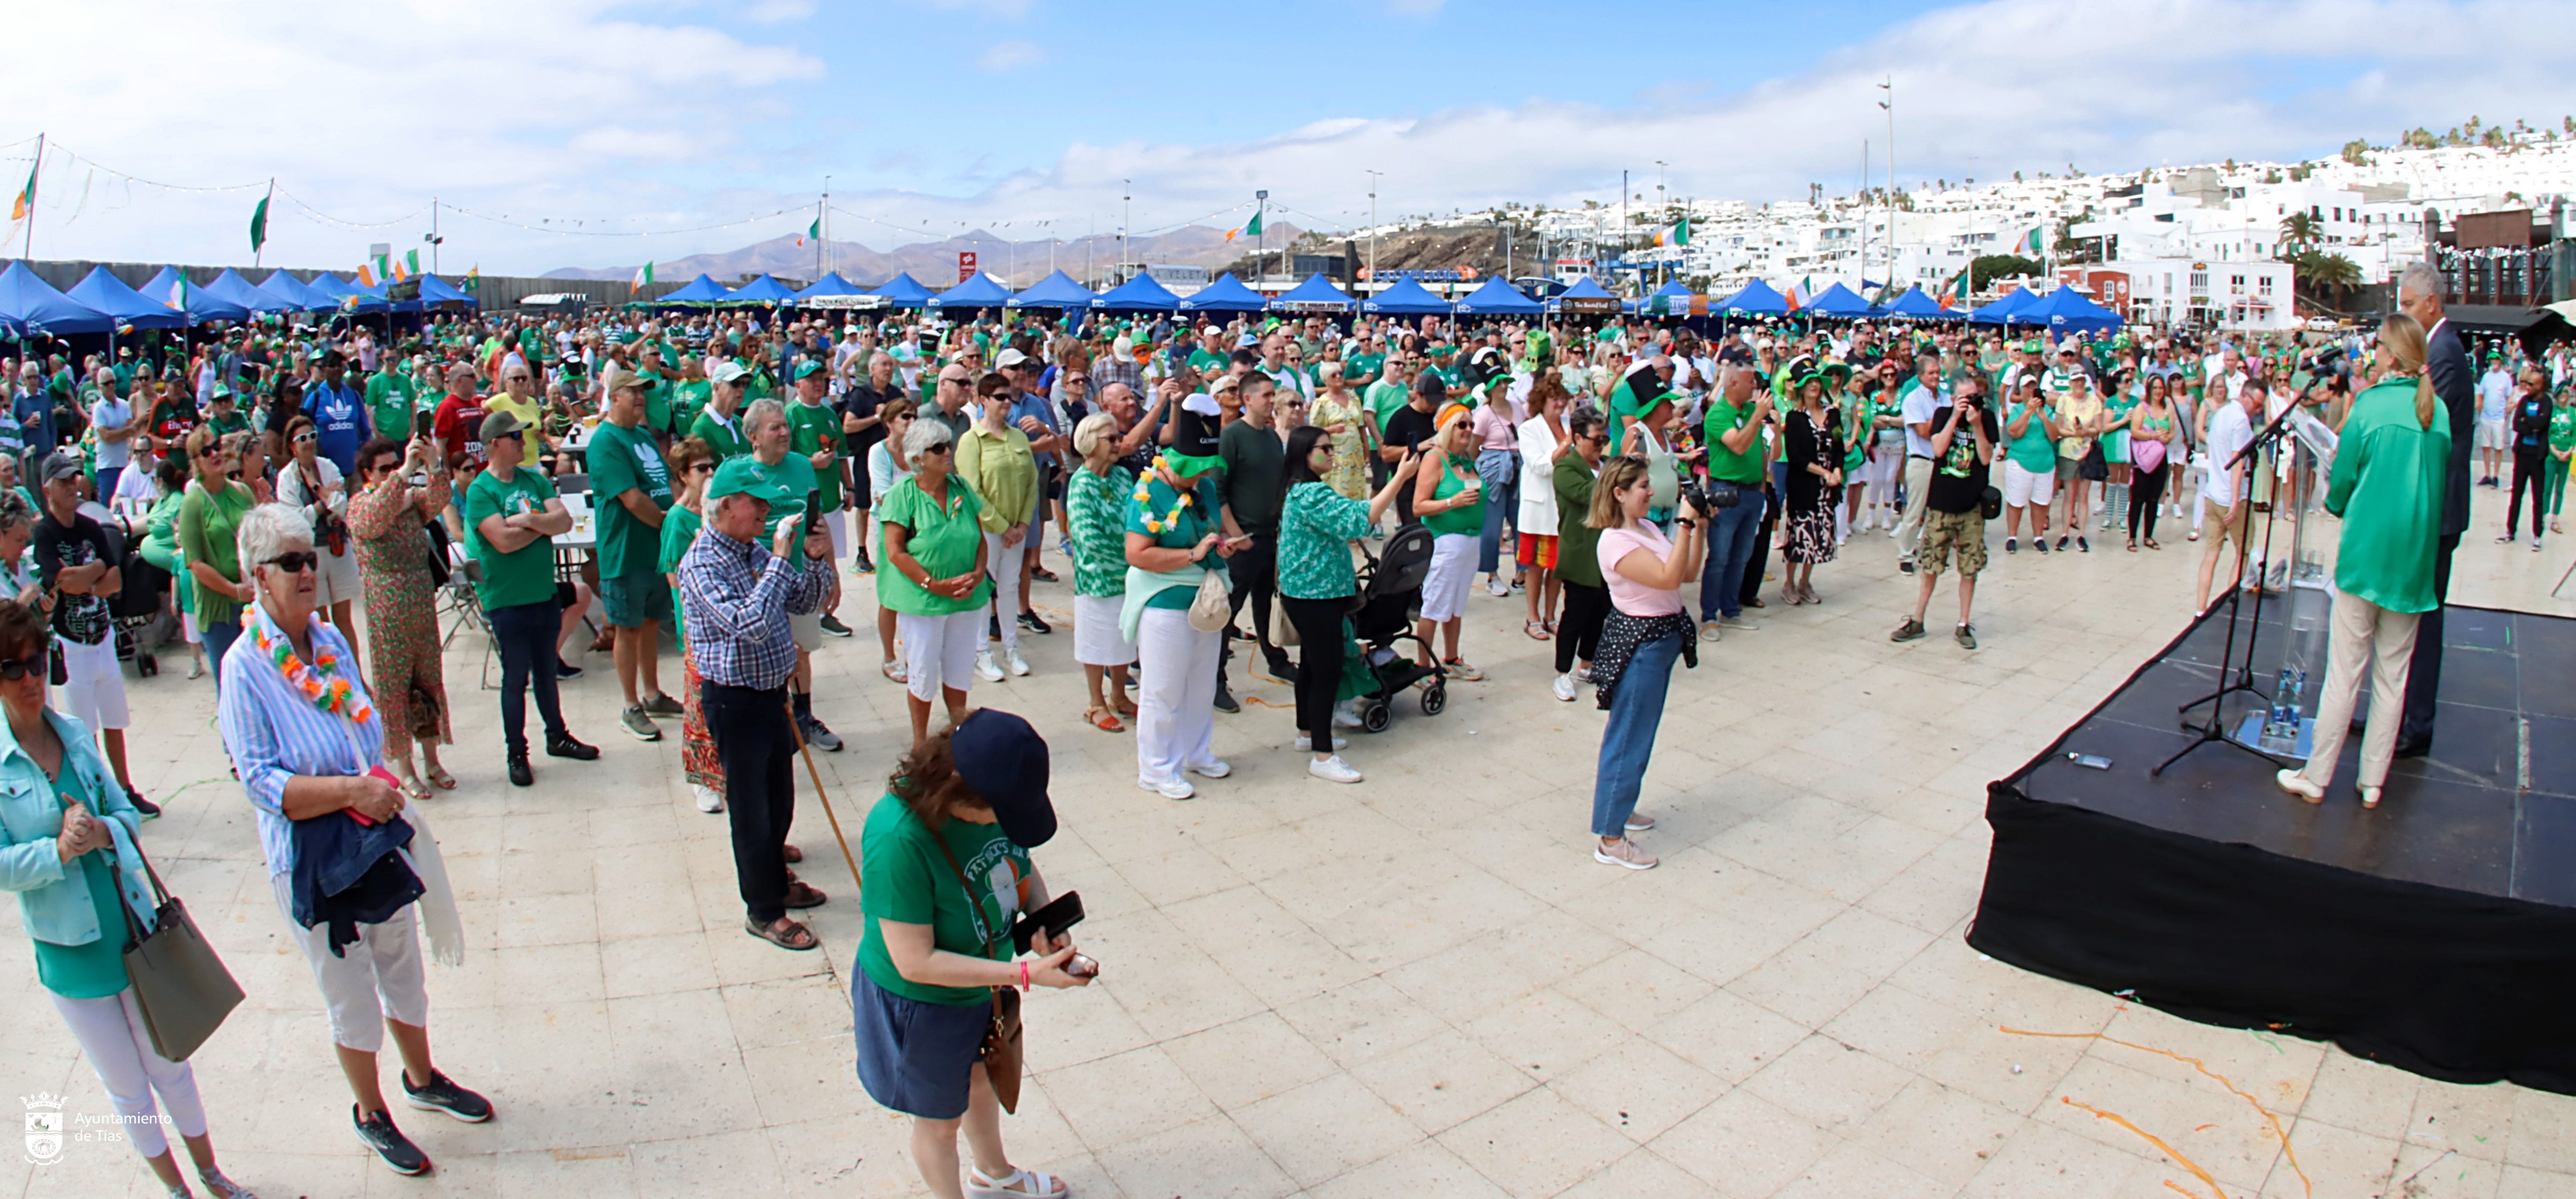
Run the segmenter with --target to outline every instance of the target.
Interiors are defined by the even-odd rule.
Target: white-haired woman
[[[926,419],[913,421],[905,430],[902,447],[913,471],[880,500],[874,512],[883,534],[883,557],[877,577],[880,604],[895,611],[902,644],[914,747],[927,743],[932,699],[943,698],[951,723],[961,722],[985,633],[982,617],[993,590],[986,569],[987,542],[979,522],[983,501],[956,473],[954,437],[943,423]]]
[[[380,1086],[377,1057],[389,1028],[403,1058],[402,1092],[409,1105],[477,1124],[492,1117],[488,1100],[451,1082],[432,1062],[427,1027],[427,999],[416,906],[428,913],[433,931],[455,929],[454,902],[428,836],[381,760],[383,729],[347,642],[316,612],[318,560],[310,526],[295,507],[264,503],[241,519],[235,549],[252,600],[242,608],[243,630],[219,670],[219,725],[226,748],[256,813],[271,890],[322,992],[340,1066],[355,1098],[351,1119],[359,1140],[399,1174],[420,1174],[431,1162],[394,1124]],[[326,865],[350,866],[354,858],[301,860],[338,839],[332,854],[361,856],[377,841],[362,830],[393,827],[398,817],[411,829],[405,854],[385,850],[348,890],[321,895],[314,875]],[[389,903],[407,891],[417,897],[370,921],[344,904],[361,889]],[[361,819],[358,830],[322,818],[345,812]]]
[[[1137,709],[1125,696],[1127,669],[1136,659],[1137,644],[1122,631],[1119,618],[1125,592],[1124,515],[1135,477],[1116,462],[1119,446],[1116,419],[1105,412],[1086,416],[1076,427],[1072,445],[1083,460],[1068,482],[1066,501],[1074,573],[1075,655],[1084,670],[1088,690],[1084,721],[1106,732],[1124,732],[1123,718],[1136,716]]]

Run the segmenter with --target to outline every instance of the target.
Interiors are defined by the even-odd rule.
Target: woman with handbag
[[[192,1068],[158,1053],[125,963],[129,909],[147,932],[154,924],[156,906],[136,840],[140,819],[78,723],[47,706],[46,663],[49,635],[45,616],[14,599],[0,599],[0,704],[8,726],[0,736],[0,888],[18,892],[23,925],[34,944],[38,976],[93,1067],[132,1143],[173,1197],[191,1195],[164,1135],[164,1125],[177,1128],[208,1191],[221,1199],[250,1199],[251,1194],[218,1170]]]
[[[400,1175],[423,1174],[432,1163],[394,1124],[381,1091],[377,1058],[389,1028],[400,1050],[402,1094],[409,1105],[475,1124],[491,1119],[492,1105],[435,1069],[431,1056],[420,922],[443,957],[459,954],[457,915],[433,846],[381,759],[384,731],[368,690],[347,666],[351,650],[315,611],[317,560],[309,527],[294,507],[262,504],[243,518],[236,549],[253,594],[242,636],[220,675],[218,721],[225,746],[256,814],[270,885],[291,939],[307,960],[323,998],[339,1063],[355,1099],[351,1117],[358,1139]],[[377,920],[349,914],[308,925],[296,917],[297,904],[311,901],[316,861],[297,871],[307,843],[321,837],[364,838],[341,818],[345,812],[362,828],[407,824],[410,862],[399,873],[418,888]],[[355,892],[397,858],[389,854],[332,901]]]
[[[348,484],[335,462],[318,454],[319,429],[312,417],[300,414],[290,420],[286,433],[291,455],[277,481],[279,501],[301,509],[316,532],[317,546],[325,554],[317,575],[317,603],[347,642],[358,641],[352,611],[360,593],[360,565],[351,549],[346,517],[349,498]]]
[[[2161,549],[2154,536],[2180,422],[2169,400],[2169,388],[2162,375],[2150,375],[2145,379],[2143,400],[2125,418],[2130,477],[2128,512],[2128,552],[2135,552],[2141,543],[2141,523],[2143,519],[2143,542],[2149,550]]]
[[[1052,900],[1029,852],[1053,837],[1057,822],[1047,791],[1047,747],[1023,718],[985,709],[919,743],[904,757],[867,819],[862,835],[864,929],[851,978],[857,1075],[872,1100],[913,1117],[910,1152],[931,1193],[944,1199],[1060,1199],[1071,1191],[1062,1179],[1011,1165],[1002,1144],[1000,1114],[1015,1107],[1020,1081],[1020,1000],[1030,987],[1086,987],[1097,968],[1076,956],[1070,936],[1033,927],[1025,949],[1035,957],[1014,961],[1016,921]],[[958,1134],[962,1130],[974,1160],[961,1185]]]
[[[1349,543],[1368,534],[1412,479],[1422,460],[1418,454],[1407,454],[1388,481],[1366,504],[1340,496],[1330,484],[1339,453],[1337,441],[1324,429],[1308,425],[1290,433],[1286,448],[1286,489],[1279,526],[1279,583],[1284,614],[1296,631],[1301,653],[1296,682],[1296,713],[1299,741],[1312,747],[1311,776],[1338,783],[1358,783],[1364,776],[1337,756],[1344,739],[1333,736],[1335,702],[1342,679],[1346,640],[1344,620],[1357,591]]]
[[[1184,770],[1217,780],[1231,773],[1230,765],[1213,755],[1212,742],[1222,631],[1231,616],[1224,559],[1249,543],[1223,507],[1219,488],[1215,401],[1204,392],[1188,396],[1176,420],[1174,440],[1138,482],[1125,511],[1126,586],[1120,616],[1121,630],[1139,648],[1138,786],[1178,801],[1197,794]]]
[[[1636,845],[1630,834],[1653,828],[1654,819],[1634,814],[1676,660],[1687,656],[1696,665],[1697,637],[1678,590],[1685,581],[1699,577],[1706,549],[1705,514],[1688,500],[1678,500],[1672,540],[1648,517],[1653,501],[1653,477],[1644,459],[1625,455],[1606,464],[1594,488],[1585,521],[1600,535],[1594,552],[1613,605],[1606,617],[1593,673],[1599,706],[1609,713],[1598,757],[1592,821],[1595,861],[1634,870],[1652,869],[1659,861]]]
[[[430,440],[379,436],[362,447],[355,461],[361,487],[348,501],[348,518],[363,586],[372,677],[385,733],[384,757],[402,776],[406,790],[416,799],[429,799],[432,789],[455,790],[457,781],[439,762],[438,746],[452,742],[437,618],[433,556],[443,552],[426,529],[451,502],[447,472],[431,465],[436,449]],[[417,741],[424,766],[416,771],[411,751]]]
[[[2103,400],[2091,390],[2089,376],[2080,370],[2068,371],[2069,389],[2057,405],[2059,424],[2069,433],[2058,442],[2057,476],[2065,501],[2057,550],[2066,550],[2070,537],[2080,552],[2090,553],[2085,530],[2091,484],[2108,479],[2108,466],[2101,456],[2098,439],[2107,419]]]

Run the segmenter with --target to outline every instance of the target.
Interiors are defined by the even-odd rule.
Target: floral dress
[[[1066,506],[1073,548],[1076,596],[1101,598],[1124,596],[1126,571],[1124,531],[1126,505],[1136,479],[1131,471],[1113,463],[1105,477],[1086,466],[1077,468],[1068,484]]]
[[[348,522],[356,540],[369,644],[365,658],[373,667],[368,681],[383,719],[386,757],[406,758],[415,739],[432,744],[453,744],[437,622],[434,585],[427,560],[433,545],[422,524],[450,504],[451,490],[445,471],[430,471],[427,488],[415,489],[399,477],[353,496],[348,503]],[[426,703],[415,705],[415,693]]]
[[[1346,393],[1340,398],[1327,391],[1310,407],[1308,423],[1324,427],[1342,423],[1345,431],[1329,435],[1335,450],[1333,469],[1323,479],[1332,490],[1347,499],[1362,500],[1367,499],[1366,468],[1367,457],[1363,432],[1369,419],[1368,409],[1357,397]]]
[[[1784,462],[1788,469],[1784,556],[1785,561],[1812,564],[1832,561],[1836,555],[1834,508],[1837,489],[1827,489],[1824,479],[1806,470],[1811,463],[1834,469],[1845,459],[1841,422],[1833,408],[1816,417],[1804,409],[1792,409],[1787,420]]]

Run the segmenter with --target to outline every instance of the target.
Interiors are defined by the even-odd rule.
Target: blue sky
[[[1478,0],[1321,0],[1266,8],[1025,0],[751,0],[388,0],[355,6],[323,0],[90,0],[21,7],[15,35],[60,52],[20,56],[0,78],[0,175],[25,170],[36,132],[51,135],[36,230],[38,256],[246,264],[248,211],[273,176],[279,190],[268,263],[353,266],[375,241],[417,246],[438,197],[445,259],[503,274],[670,259],[801,231],[827,171],[833,180],[836,236],[882,246],[984,226],[1016,237],[1114,230],[1131,179],[1136,230],[1240,222],[1259,187],[1295,222],[1328,228],[1365,219],[1369,170],[1380,170],[1384,218],[1498,204],[1613,202],[1621,168],[1648,198],[1662,158],[1675,196],[1766,201],[1854,187],[1864,138],[1886,153],[1877,81],[1897,80],[1899,181],[2331,154],[2354,135],[2384,142],[2415,123],[2558,118],[2576,109],[2576,5],[2547,0],[1983,0],[1960,3],[1671,4],[1652,11]]]

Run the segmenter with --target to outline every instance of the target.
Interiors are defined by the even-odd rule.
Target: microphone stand
[[[2151,776],[2160,776],[2165,769],[2203,745],[2215,742],[2231,745],[2279,766],[2283,763],[2271,754],[2227,735],[2224,729],[2224,697],[2240,691],[2271,701],[2255,683],[2253,666],[2266,592],[2270,591],[2267,578],[2254,577],[2255,596],[2250,621],[2245,623],[2242,659],[2238,659],[2237,636],[2250,547],[2248,538],[2239,535],[2236,579],[2227,598],[2228,633],[2220,664],[2220,687],[2215,691],[2177,707],[2180,715],[2205,704],[2211,706],[2206,724],[2195,725],[2186,720],[2182,729],[2196,734],[2194,740],[2150,770]],[[2290,435],[2292,416],[2300,410],[2295,400],[2265,426],[2234,457],[2215,468],[2224,472],[2250,459],[2255,463],[2245,479],[2246,494],[2240,499],[2249,506],[2256,473],[2272,461],[2265,451],[2278,449]],[[2279,489],[2275,487],[2275,504],[2265,512],[2265,553],[2262,568],[2268,576]]]

